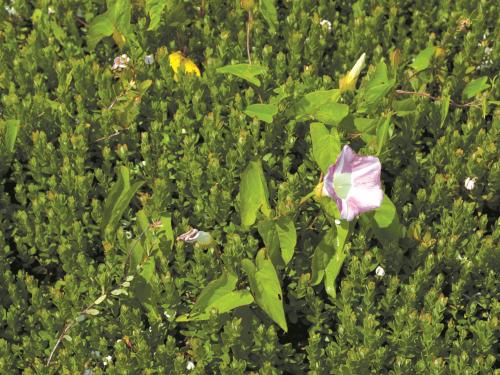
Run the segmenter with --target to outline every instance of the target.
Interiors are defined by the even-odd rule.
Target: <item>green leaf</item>
[[[473,80],[467,84],[463,91],[463,96],[465,99],[469,99],[474,97],[478,94],[487,89],[491,86],[487,83],[488,79],[489,78],[485,76]]]
[[[384,245],[400,238],[401,231],[401,227],[395,206],[388,196],[384,194],[384,198],[380,207],[374,211],[360,216],[361,222],[364,226],[369,226],[373,231],[378,240]]]
[[[89,26],[89,30],[87,35],[87,39],[88,45],[90,49],[94,49],[101,39],[112,35],[114,31],[113,23],[109,16],[105,13],[94,18]]]
[[[155,267],[155,261],[154,257],[150,256],[142,265],[142,269],[140,273],[140,277],[141,275],[147,283],[150,283],[154,275]]]
[[[429,67],[433,56],[434,56],[436,49],[437,48],[433,46],[429,46],[418,54],[414,59],[411,65],[410,63],[410,66],[417,72],[423,71]]]
[[[278,26],[278,17],[277,8],[274,0],[259,0],[260,7],[260,11],[263,17],[269,25],[269,29],[272,34],[275,34]]]
[[[258,65],[242,64],[235,64],[233,65],[229,65],[221,67],[216,70],[219,73],[227,74],[231,74],[242,78],[260,88],[261,81],[255,76],[264,74],[267,70],[266,68]]]
[[[94,301],[94,305],[98,305],[104,301],[107,297],[107,295],[105,294],[103,294]]]
[[[448,114],[450,103],[450,96],[448,95],[443,95],[441,99],[440,116],[441,114],[440,126],[443,126],[445,122],[446,118]]]
[[[310,133],[312,141],[313,157],[324,174],[330,165],[334,164],[341,150],[341,144],[340,137],[336,128],[328,130],[324,124],[315,122],[310,124]]]
[[[89,309],[87,309],[86,312],[88,315],[96,316],[100,314],[99,310],[91,308]]]
[[[275,223],[280,245],[281,251],[281,255],[286,266],[289,263],[293,256],[295,247],[297,242],[297,238],[296,229],[293,221],[289,216],[284,216],[277,219]]]
[[[101,230],[104,231],[108,226],[114,231],[118,225],[120,219],[137,191],[142,186],[143,181],[130,182],[130,174],[129,169],[123,166],[118,169],[118,181],[115,182],[111,188],[104,205],[103,219],[101,225]]]
[[[353,122],[356,129],[360,134],[361,139],[368,144],[374,139],[376,132],[378,122],[374,119],[366,118],[355,118]]]
[[[263,239],[268,253],[271,260],[275,266],[285,266],[289,263],[293,256],[297,240],[296,229],[294,223],[290,217],[284,216],[277,219],[262,220],[258,224],[258,229],[259,233]]]
[[[250,304],[254,301],[253,297],[249,291],[245,290],[233,291],[236,286],[238,280],[236,276],[229,272],[225,272],[217,279],[212,281],[204,288],[192,309],[190,314],[178,317],[176,321],[192,321],[209,319],[210,315],[213,310],[220,314],[230,311],[236,308]]]
[[[283,307],[283,300],[282,291],[276,271],[271,260],[266,257],[265,251],[261,250],[256,257],[256,265],[251,261],[245,258],[242,262],[242,268],[247,275],[249,280],[251,290],[254,296],[256,302],[270,318],[274,320],[286,333],[287,325]]]
[[[147,31],[156,30],[159,25],[161,20],[161,16],[169,0],[146,0],[145,7],[146,12],[150,19],[150,23]]]
[[[379,228],[385,228],[389,227],[396,217],[397,218],[396,208],[388,196],[384,194],[384,198],[380,207],[374,211],[373,218],[377,224]]]
[[[251,117],[255,117],[258,119],[267,123],[272,123],[274,114],[275,116],[278,112],[278,106],[274,104],[253,104],[248,106],[244,113]]]
[[[160,219],[161,223],[161,227],[158,230],[158,236],[160,240],[164,240],[168,242],[167,243],[166,248],[173,250],[172,249],[174,245],[175,239],[172,227],[171,218],[171,217],[162,216]]]
[[[240,211],[241,221],[244,226],[250,226],[255,222],[259,208],[265,216],[269,217],[271,212],[268,199],[268,192],[267,185],[262,168],[262,165],[260,161],[251,161],[241,176],[240,189]]]
[[[20,123],[20,120],[10,119],[4,122],[0,122],[0,135],[3,135],[3,144],[7,153],[13,153],[14,151],[16,141]]]
[[[330,260],[333,256],[335,251],[334,244],[334,240],[336,233],[334,228],[330,228],[325,234],[318,245],[316,247],[314,251],[311,264],[312,264],[312,272],[311,281],[312,285],[318,285],[322,281],[324,274],[326,268]]]
[[[412,114],[415,113],[417,107],[416,104],[415,100],[412,98],[407,98],[409,99],[405,99],[393,102],[393,108],[396,113],[396,115],[400,117],[404,117]]]
[[[312,92],[305,95],[296,105],[296,116],[298,120],[316,119],[326,124],[333,125],[337,125],[349,114],[349,105],[337,103],[340,96],[340,92],[337,88],[332,90],[321,90]]]
[[[390,126],[391,114],[389,114],[385,119],[381,119],[377,128],[376,136],[377,140],[377,155],[381,155],[380,154],[389,136],[389,130]]]
[[[201,312],[205,310],[210,306],[216,304],[217,301],[224,298],[224,296],[234,290],[238,281],[237,277],[233,274],[228,272],[224,272],[219,278],[208,283],[199,296],[195,304],[192,309],[192,312]]]
[[[97,16],[90,22],[87,38],[89,48],[94,49],[101,39],[113,35],[115,32],[116,39],[125,41],[124,36],[129,33],[131,16],[131,7],[130,0],[109,0],[107,3],[108,8],[105,13]]]
[[[370,79],[366,85],[364,93],[364,101],[366,105],[371,106],[377,104],[381,99],[387,95],[394,86],[396,82],[395,79],[388,79],[387,67],[384,61],[381,61],[377,66],[374,73],[370,77]]]
[[[209,305],[204,312],[179,316],[176,320],[177,322],[196,321],[207,320],[211,318],[212,311],[214,311],[218,314],[222,314],[230,311],[236,308],[248,305],[254,302],[254,298],[250,292],[246,290],[240,290],[236,291],[232,291],[226,294],[220,299],[216,303]]]

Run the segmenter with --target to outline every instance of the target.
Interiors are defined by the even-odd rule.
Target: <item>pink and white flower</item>
[[[347,145],[345,145],[335,164],[331,165],[328,170],[324,179],[323,190],[323,195],[327,195],[336,201],[342,219],[351,221],[361,213],[373,210],[381,206],[384,195],[381,185],[381,165],[379,159],[374,156],[359,156]]]
[[[125,69],[127,68],[130,61],[130,59],[126,54],[122,54],[122,55],[116,57],[114,60],[113,67],[112,65],[111,70],[115,71],[116,70],[120,71]]]

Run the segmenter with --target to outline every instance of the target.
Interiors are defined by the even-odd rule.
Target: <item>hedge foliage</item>
[[[243,2],[250,15],[237,1],[105,0],[1,0],[0,13],[0,373],[171,374],[194,373],[387,374],[492,374],[499,364],[500,183],[498,85],[499,48],[498,5],[493,1],[355,1],[298,0]],[[330,285],[314,282],[311,266],[314,252],[335,225],[318,202],[298,203],[317,185],[321,169],[337,157],[321,150],[339,142],[381,159],[385,192],[396,208],[398,224],[395,232],[379,231],[360,219],[346,244],[347,257]],[[339,83],[363,52],[367,62],[355,92],[338,93]],[[210,233],[216,244],[205,248],[173,239],[193,227]],[[185,69],[172,70],[169,54],[180,50],[183,61]],[[114,58],[127,54],[127,67],[111,70]],[[208,292],[222,287],[234,299],[216,298]],[[257,286],[255,272],[267,275],[270,284]],[[247,26],[252,67],[234,65],[247,63]],[[284,259],[267,258],[276,245]],[[476,185],[470,190],[463,185],[468,176]],[[275,300],[257,299],[273,290]],[[252,172],[249,188],[242,182]]]

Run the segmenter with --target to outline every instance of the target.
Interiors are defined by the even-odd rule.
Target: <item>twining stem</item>
[[[250,42],[250,36],[252,21],[253,23],[252,10],[248,11],[248,16],[246,34],[246,43],[247,55],[249,64],[253,64],[251,62]]]
[[[417,96],[426,97],[434,101],[437,101],[443,99],[440,97],[436,97],[424,92],[420,92],[401,90],[395,90],[396,94],[405,95],[413,95]],[[480,104],[475,101],[470,102],[466,103],[457,103],[450,99],[450,105],[455,107],[464,108],[469,107],[480,106]]]

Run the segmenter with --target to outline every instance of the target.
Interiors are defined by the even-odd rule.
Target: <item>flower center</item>
[[[338,174],[334,174],[333,183],[334,190],[338,197],[342,199],[346,199],[348,195],[349,191],[351,187],[351,173],[336,173]]]

